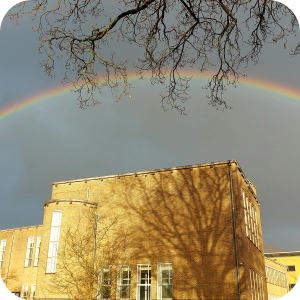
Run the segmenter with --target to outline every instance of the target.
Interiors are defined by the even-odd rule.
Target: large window
[[[111,297],[111,266],[107,266],[101,270],[99,279],[98,280],[98,290],[99,296],[98,294],[98,299],[110,299]]]
[[[36,285],[34,284],[31,285],[30,294],[30,298],[28,299],[33,300],[34,300],[35,295]]]
[[[118,269],[118,282],[117,299],[130,299],[130,295],[131,279],[131,267],[129,266],[119,266]]]
[[[246,231],[246,235],[255,246],[259,249],[259,240],[258,229],[257,216],[257,212],[254,206],[255,205],[251,203],[251,201],[246,194],[244,190],[242,190],[244,208],[244,212]]]
[[[28,284],[24,284],[26,285],[22,285],[21,292],[21,297],[19,298],[27,299],[28,291]]]
[[[255,219],[256,229],[256,238],[257,244],[256,244],[259,250],[259,242],[258,229],[257,216],[256,209],[253,211],[255,211],[254,215]]]
[[[137,268],[137,300],[151,300],[151,265],[149,264],[144,264],[142,265],[138,265]]]
[[[251,299],[254,300],[264,300],[263,283],[262,275],[260,274],[254,269],[250,267],[249,266],[250,278],[251,295]]]
[[[48,253],[47,264],[46,273],[55,273],[56,271],[56,266],[58,249],[59,241],[60,230],[61,220],[61,210],[54,210],[52,216],[52,221],[51,226],[50,237]]]
[[[248,218],[247,213],[247,206],[246,201],[245,192],[246,191],[242,190],[243,197],[244,209],[245,222],[246,230],[246,234],[248,238],[249,236],[248,229],[248,225],[247,216]]]
[[[35,251],[34,262],[33,266],[38,266],[39,256],[41,241],[41,235],[37,236],[36,248]]]
[[[250,232],[251,232],[250,236],[250,240],[254,243],[253,229],[253,225],[252,210],[252,204],[249,198],[248,200],[249,204],[249,208],[250,224]]]
[[[252,236],[251,231],[252,233],[251,227],[251,223],[250,212],[251,202],[249,200],[247,195],[246,194],[247,210],[248,223],[249,237],[252,242]]]
[[[158,285],[157,294],[158,299],[172,299],[172,264],[158,264],[157,271],[158,277],[157,281]]]
[[[6,245],[6,240],[1,240],[0,247],[0,269],[2,269],[4,258],[5,251]]]
[[[31,265],[33,251],[34,243],[34,237],[32,236],[33,237],[28,237],[27,247],[26,251],[25,262],[25,267],[30,267]]]

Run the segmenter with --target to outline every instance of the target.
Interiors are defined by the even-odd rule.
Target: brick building
[[[126,277],[122,282],[116,281],[104,280],[112,293],[99,295],[101,298],[146,300],[155,299],[254,299],[268,300],[259,203],[256,194],[256,188],[245,176],[236,160],[204,164],[74,180],[53,183],[51,199],[44,204],[44,217],[42,225],[0,231],[0,258],[1,276],[10,291],[20,294],[23,298],[46,299],[68,298],[67,294],[47,290],[49,280],[58,273],[56,266],[59,262],[64,244],[63,233],[70,224],[74,224],[78,215],[87,211],[97,212],[99,216],[112,217],[117,221],[117,234],[126,231],[128,259],[107,267],[103,276],[109,279],[116,271],[119,263],[126,269]],[[122,284],[126,286],[126,293],[122,296],[118,291],[123,289]],[[80,231],[85,228],[81,224]]]
[[[291,290],[295,285],[299,277],[300,271],[300,251],[293,251],[291,252],[279,252],[265,253],[265,256],[274,261],[286,266],[287,268],[287,273],[289,286],[289,290]]]
[[[265,258],[266,280],[267,280],[268,300],[278,299],[279,298],[287,294],[289,290],[288,281],[287,271],[287,267],[281,264],[266,257]]]

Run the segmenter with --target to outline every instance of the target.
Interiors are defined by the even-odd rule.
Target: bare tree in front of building
[[[92,300],[100,297],[105,299],[110,298],[112,293],[116,293],[116,282],[120,275],[121,268],[127,259],[127,243],[126,234],[116,230],[117,226],[117,220],[105,217],[98,218],[94,210],[79,216],[77,220],[72,220],[61,232],[59,249],[58,250],[56,268],[55,272],[49,276],[49,281],[45,282],[42,288],[44,294],[49,296],[62,295],[69,299],[79,299]],[[115,270],[114,268],[120,266]]]
[[[282,252],[282,250],[271,243],[264,243],[264,252],[267,253],[278,252]]]

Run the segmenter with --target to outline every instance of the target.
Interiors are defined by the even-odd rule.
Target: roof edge
[[[40,224],[42,225],[35,225],[22,227],[14,228],[0,230],[0,232],[11,231],[20,230],[32,228],[42,227],[44,225]]]
[[[52,185],[65,184],[69,183],[70,184],[72,183],[85,181],[100,180],[111,178],[118,178],[128,176],[142,175],[152,173],[156,173],[161,172],[178,170],[185,169],[190,169],[202,167],[214,166],[228,164],[228,165],[233,164],[231,163],[236,164],[237,168],[240,172],[242,177],[243,177],[250,191],[256,200],[259,205],[259,202],[256,195],[252,187],[253,185],[256,189],[256,187],[253,183],[248,180],[241,168],[237,160],[225,160],[227,161],[214,162],[199,164],[175,167],[149,170],[137,172],[121,173],[122,174],[107,175],[95,177],[86,178],[78,179],[63,181],[53,182]]]

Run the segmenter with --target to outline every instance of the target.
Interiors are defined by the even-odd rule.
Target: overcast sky
[[[131,99],[126,97],[117,103],[109,91],[102,93],[100,100],[102,104],[83,111],[79,109],[75,94],[70,93],[47,100],[0,121],[0,230],[10,228],[41,224],[43,220],[43,204],[51,198],[52,182],[57,181],[196,164],[233,159],[238,161],[248,179],[256,185],[261,211],[262,227],[264,242],[271,243],[283,251],[300,251],[300,206],[299,195],[300,161],[299,157],[300,147],[299,129],[300,125],[300,94],[299,79],[300,57],[291,58],[288,51],[300,41],[299,36],[288,43],[286,51],[282,45],[267,45],[257,66],[245,70],[249,76],[299,90],[299,97],[297,101],[284,96],[241,85],[228,91],[225,96],[232,110],[218,111],[207,104],[206,92],[201,87],[207,81],[194,79],[191,89],[191,98],[186,104],[187,116],[181,116],[175,111],[164,112],[160,105],[160,88],[153,87],[148,81],[135,81]],[[2,20],[0,34],[0,112],[8,106],[41,92],[58,87],[60,76],[54,79],[45,76],[38,64],[45,58],[38,54],[38,35],[32,32],[32,21],[22,17],[18,25],[7,19]],[[133,46],[120,55],[137,56]],[[63,68],[58,66],[58,76]]]

